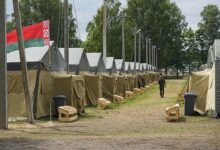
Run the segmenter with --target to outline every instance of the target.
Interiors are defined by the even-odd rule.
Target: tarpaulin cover
[[[207,70],[205,71],[193,73],[191,74],[189,82],[189,91],[192,93],[197,95],[197,97],[195,103],[195,110],[201,113],[205,112],[206,108],[207,92],[208,94],[209,84],[210,70]]]
[[[84,75],[85,87],[85,95],[86,101],[88,106],[93,106],[91,105],[96,106],[97,104],[97,100],[102,97],[102,93],[101,80],[99,75],[92,75],[86,74]]]

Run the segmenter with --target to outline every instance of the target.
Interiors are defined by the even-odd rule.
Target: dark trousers
[[[164,97],[164,88],[160,88],[160,94],[161,98]]]

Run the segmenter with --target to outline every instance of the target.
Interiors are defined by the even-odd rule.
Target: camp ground
[[[73,74],[79,75],[79,73],[88,72],[89,72],[89,63],[85,52],[83,48],[69,48],[69,64],[70,72],[75,73]],[[64,48],[59,48],[60,51],[64,59]]]
[[[167,149],[220,150],[220,14],[220,5],[219,0],[201,0],[193,1],[165,0],[104,0],[100,1],[90,0],[76,1],[62,0],[0,0],[0,150],[40,149],[51,150],[69,149],[98,150],[154,150]]]

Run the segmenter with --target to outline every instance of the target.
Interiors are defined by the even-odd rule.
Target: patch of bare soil
[[[72,123],[63,123],[53,122],[52,124],[43,122],[32,126],[24,126],[24,124],[17,125],[10,125],[10,130],[6,131],[0,131],[0,149],[58,149],[107,149],[124,149],[128,150],[141,149],[145,150],[148,149],[220,149],[220,133],[219,128],[220,124],[220,120],[213,120],[206,117],[189,117],[181,119],[179,122],[166,122],[164,118],[166,107],[174,105],[177,99],[178,94],[182,89],[185,82],[184,80],[173,80],[167,82],[167,86],[165,94],[165,98],[161,99],[159,96],[158,86],[154,86],[147,94],[142,95],[132,102],[126,103],[114,109],[106,110],[93,110],[93,117],[87,117]]]

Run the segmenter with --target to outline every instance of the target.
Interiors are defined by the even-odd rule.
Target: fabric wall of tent
[[[84,110],[85,92],[84,81],[83,77],[78,75],[74,75],[58,73],[54,73],[53,75],[52,73],[52,89],[51,96],[53,97],[59,95],[64,95],[67,97],[67,101],[66,103],[67,105],[75,107],[77,110],[78,114],[82,113]],[[44,113],[47,113],[45,108],[44,112],[45,111]]]
[[[81,71],[82,72],[89,72],[89,63],[87,58],[86,53],[85,53],[83,48],[69,48],[69,71],[77,75],[79,75]],[[63,57],[64,57],[64,48],[59,48],[60,51]]]
[[[124,59],[115,59],[116,67],[116,68],[119,73],[124,72],[125,72],[125,64],[123,60]]]
[[[49,105],[49,89],[50,85],[49,80],[50,76],[49,65],[49,49],[51,55],[51,72],[59,72],[65,70],[65,63],[60,51],[55,48],[54,42],[51,42],[50,50],[49,46],[41,47],[34,47],[25,49],[29,81],[31,98],[33,102],[34,115],[38,118],[44,116],[40,111],[46,109],[48,115],[50,109],[46,107]],[[22,81],[20,62],[19,51],[14,51],[7,54],[8,70],[8,109],[9,117],[26,117],[26,109],[24,93]]]
[[[125,97],[125,92],[127,89],[127,87],[126,76],[115,76],[117,81],[116,80],[116,85],[115,94],[120,96]]]
[[[103,98],[106,98],[108,100],[113,101],[113,95],[115,95],[116,87],[116,77],[114,76],[107,75],[103,75],[101,76],[102,82],[102,94]]]
[[[219,114],[220,110],[220,68],[220,40],[218,39],[219,40],[215,40],[213,46],[210,47],[209,52],[207,63],[208,68],[210,68],[204,71],[193,73],[190,77],[189,90],[197,95],[196,101],[195,108],[199,113],[203,113],[207,111],[211,110]]]
[[[137,76],[138,84],[138,88],[143,87],[145,87],[146,83],[145,84],[144,74],[138,74]]]
[[[106,70],[111,76],[112,73],[116,73],[117,71],[116,64],[114,58],[115,57],[107,57],[106,60]]]
[[[146,73],[142,76],[144,76],[145,84],[147,85],[151,83],[150,78],[150,77],[149,73]]]
[[[89,63],[90,71],[96,74],[99,73],[106,72],[104,61],[102,57],[102,54],[100,53],[86,53],[86,55],[88,59]]]
[[[87,74],[83,75],[83,76],[85,84],[85,97],[87,106],[96,106],[97,104],[97,100],[102,97],[102,88],[101,77],[98,75],[94,75]]]

